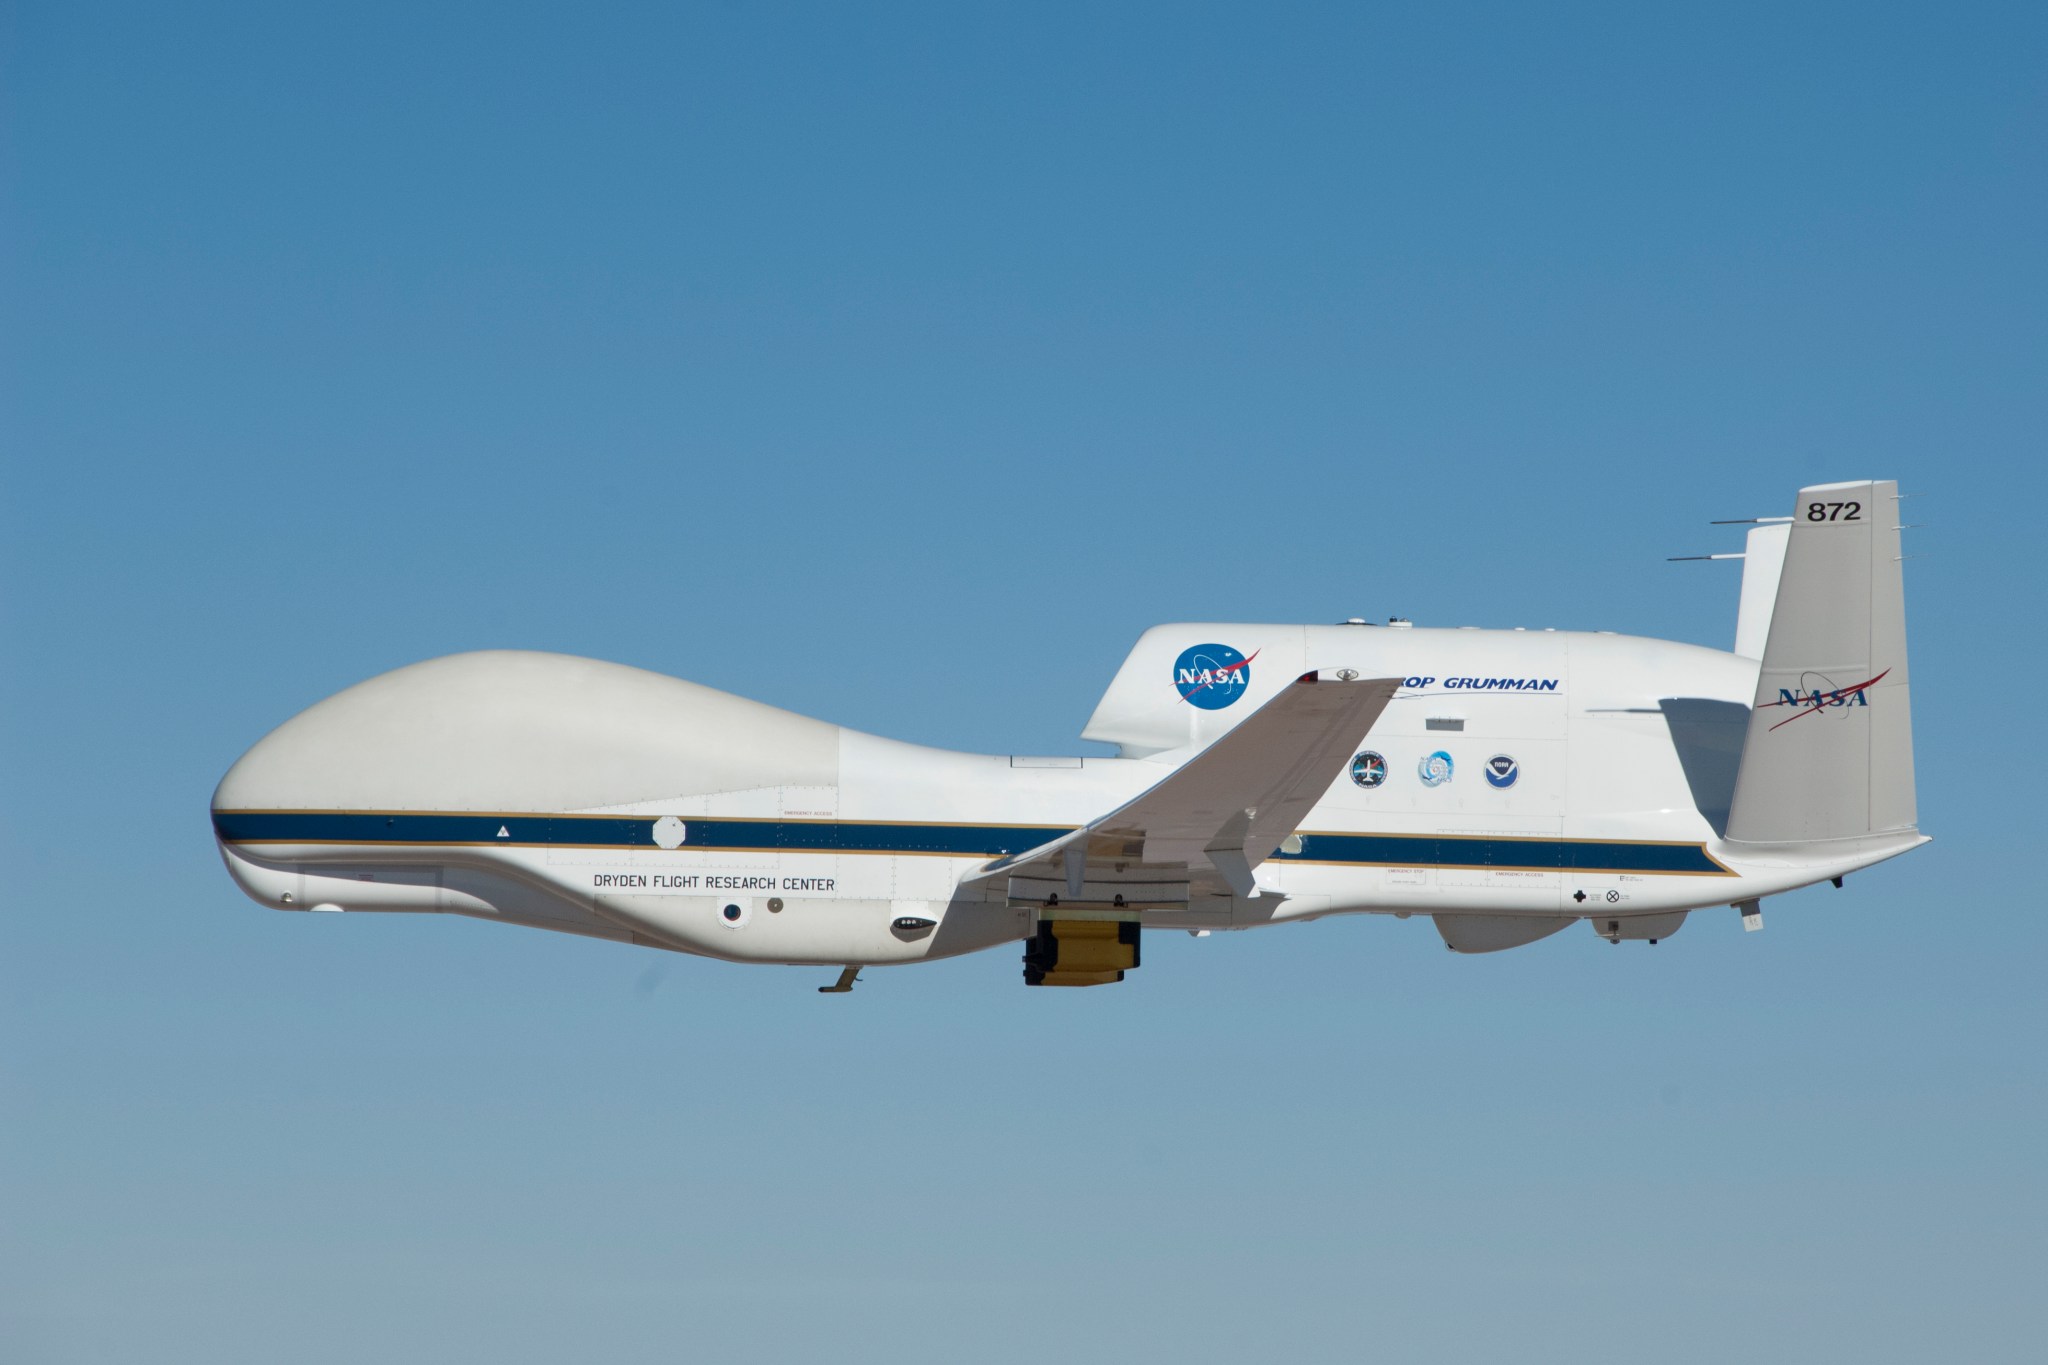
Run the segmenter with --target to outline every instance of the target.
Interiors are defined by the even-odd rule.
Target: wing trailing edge
[[[1125,908],[1185,905],[1193,888],[1250,898],[1260,895],[1254,872],[1290,836],[1341,773],[1402,682],[1397,678],[1339,681],[1307,673],[1150,789],[1084,827],[1032,849],[994,861],[967,878],[972,883],[1008,876],[1012,901]]]

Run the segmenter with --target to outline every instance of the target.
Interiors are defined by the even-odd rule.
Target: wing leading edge
[[[1253,873],[1295,829],[1352,759],[1358,741],[1371,729],[1401,684],[1398,678],[1333,682],[1310,672],[1286,687],[1258,710],[1150,789],[1095,821],[1061,838],[988,864],[966,880],[976,883],[1007,875],[1012,901],[1133,908],[1185,904],[1192,883],[1249,898],[1261,894]]]

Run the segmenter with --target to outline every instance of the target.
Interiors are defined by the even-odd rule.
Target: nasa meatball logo
[[[1232,705],[1248,690],[1251,663],[1258,651],[1248,657],[1228,645],[1207,643],[1189,647],[1180,654],[1174,666],[1174,686],[1183,701],[1204,710],[1217,710]]]

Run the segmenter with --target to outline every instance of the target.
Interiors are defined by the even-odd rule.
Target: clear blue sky
[[[2048,378],[2048,12],[2035,5],[650,6],[28,4],[4,20],[4,825],[9,886],[0,931],[0,1356],[11,1362],[1039,1360],[2020,1361],[2048,1337],[2041,677],[2044,378]],[[1155,621],[1411,616],[1423,623],[1605,628],[1726,645],[1736,573],[1663,557],[1737,546],[1707,519],[1783,512],[1802,481],[1896,476],[1914,493],[1909,573],[1923,824],[1939,841],[1900,863],[1770,903],[1762,935],[1708,913],[1664,946],[1611,948],[1579,930],[1496,958],[1454,958],[1424,921],[1354,920],[1206,939],[1152,936],[1141,973],[1108,991],[1026,991],[1012,951],[871,976],[851,998],[817,997],[818,971],[747,969],[466,921],[268,914],[229,885],[205,823],[213,782],[267,728],[337,688],[417,658],[491,645],[577,651],[672,673],[884,734],[990,751],[1066,752],[1130,640]]]

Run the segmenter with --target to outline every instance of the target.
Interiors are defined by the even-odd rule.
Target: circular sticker
[[[1418,764],[1418,774],[1425,787],[1435,788],[1447,784],[1453,779],[1454,761],[1447,751],[1439,750],[1426,755]]]
[[[1511,756],[1503,754],[1496,754],[1487,760],[1483,770],[1486,781],[1495,789],[1505,789],[1514,785],[1519,776],[1519,768],[1517,760]]]
[[[1387,762],[1381,754],[1369,750],[1356,754],[1350,769],[1352,779],[1359,787],[1369,789],[1376,788],[1383,784],[1387,775]]]
[[[1182,651],[1174,665],[1174,686],[1183,701],[1205,710],[1217,710],[1234,704],[1249,688],[1251,659],[1234,648],[1217,642],[1192,646]]]

